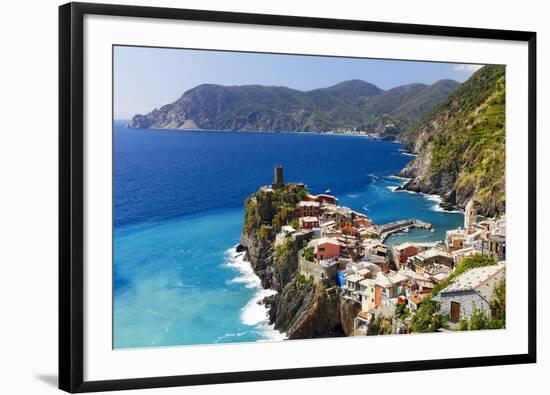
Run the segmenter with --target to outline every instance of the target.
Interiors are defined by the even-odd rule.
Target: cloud
[[[458,64],[460,65],[455,65],[453,68],[454,71],[467,72],[472,73],[480,69],[484,65],[466,64]]]

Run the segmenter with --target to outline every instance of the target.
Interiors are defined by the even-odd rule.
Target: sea
[[[443,240],[445,231],[463,225],[462,212],[445,212],[439,206],[439,197],[395,190],[407,180],[395,176],[412,158],[399,142],[377,140],[361,136],[294,133],[172,131],[128,129],[126,120],[115,120],[113,130],[114,182],[113,345],[115,349],[283,340],[286,336],[268,324],[266,308],[259,302],[273,291],[262,289],[259,280],[248,263],[234,252],[242,231],[244,198],[273,181],[273,169],[276,164],[283,165],[285,181],[304,182],[313,194],[328,192],[338,197],[341,204],[363,213],[379,224],[401,219],[415,218],[430,222],[435,226],[435,232],[416,230],[391,236],[385,242],[390,245],[408,240],[427,241]]]

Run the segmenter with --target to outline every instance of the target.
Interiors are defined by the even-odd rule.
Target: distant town
[[[357,313],[353,321],[353,335],[398,334],[416,332],[504,328],[504,308],[498,304],[498,299],[504,291],[506,248],[506,218],[502,217],[479,220],[474,201],[468,202],[464,214],[464,226],[446,232],[445,240],[434,242],[421,242],[409,241],[389,247],[384,243],[387,237],[396,233],[406,235],[413,227],[433,231],[432,225],[419,219],[409,218],[386,224],[376,224],[364,214],[339,205],[338,198],[326,193],[315,195],[308,193],[301,194],[294,211],[294,217],[275,234],[275,250],[289,241],[299,245],[297,275],[302,282],[325,286],[341,299],[355,305]],[[274,194],[283,189],[290,193],[302,191],[305,186],[300,183],[284,183],[282,166],[276,166],[274,183],[259,190],[264,194]]]

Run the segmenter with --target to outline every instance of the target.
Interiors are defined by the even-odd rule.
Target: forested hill
[[[239,86],[226,86],[210,84],[203,84],[187,91],[176,101],[158,108],[145,115],[134,115],[128,126],[132,128],[157,129],[191,129],[245,131],[295,131],[302,132],[344,129],[355,129],[378,133],[391,138],[404,131],[436,104],[449,96],[460,85],[456,81],[442,80],[430,85],[416,83],[398,87],[385,91],[370,83],[360,80],[350,80],[325,88],[305,92],[284,87],[255,85]]]
[[[473,197],[480,214],[491,216],[504,213],[505,205],[505,66],[484,66],[474,74],[445,100],[436,106],[429,112],[412,128],[401,136],[406,142],[407,147],[418,155],[401,174],[412,178],[403,189],[442,195],[444,207],[463,207]]]

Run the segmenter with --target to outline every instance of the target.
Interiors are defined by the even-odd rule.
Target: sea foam
[[[286,335],[274,329],[274,325],[269,324],[268,308],[263,304],[263,298],[276,294],[276,291],[269,289],[263,289],[260,278],[255,274],[250,263],[244,259],[245,253],[236,253],[236,248],[232,248],[226,251],[228,258],[227,265],[235,269],[239,272],[239,276],[232,280],[233,283],[237,283],[244,284],[247,288],[256,290],[255,294],[241,310],[241,321],[244,325],[255,327],[255,331],[259,333],[266,340],[282,340],[286,338]]]

